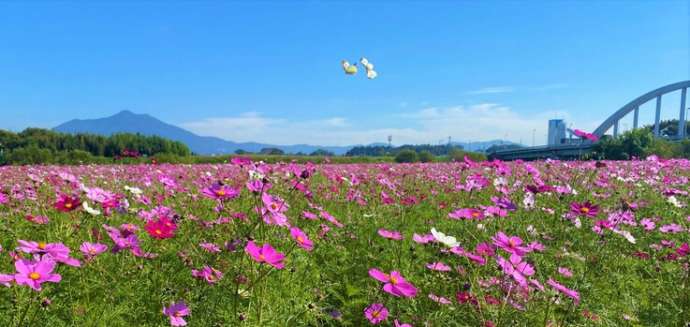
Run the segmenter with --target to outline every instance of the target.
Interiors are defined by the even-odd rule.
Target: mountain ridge
[[[212,136],[201,136],[180,127],[162,121],[148,114],[137,114],[127,109],[108,117],[89,119],[72,119],[53,128],[56,131],[66,133],[89,133],[101,135],[109,135],[117,133],[138,133],[144,135],[156,135],[186,144],[193,153],[204,155],[212,155],[231,154],[238,150],[242,150],[250,152],[258,152],[264,148],[277,148],[285,152],[294,154],[299,152],[308,154],[319,149],[330,151],[337,155],[342,155],[355,146],[368,146],[366,145],[336,146],[310,145],[310,144],[277,145],[254,142],[235,142]],[[467,150],[469,145],[472,150],[483,150],[494,144],[505,143],[499,139],[479,142],[453,142],[454,145],[462,145]],[[372,143],[376,145],[385,145],[385,143]]]

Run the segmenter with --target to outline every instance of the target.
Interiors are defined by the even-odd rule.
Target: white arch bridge
[[[653,132],[656,137],[660,137],[661,106],[664,95],[674,92],[680,91],[680,103],[678,113],[678,133],[670,138],[675,139],[682,139],[688,137],[686,133],[686,109],[690,109],[686,105],[687,94],[690,87],[690,80],[667,85],[648,92],[634,99],[616,111],[599,125],[592,133],[601,139],[612,128],[612,136],[616,138],[619,134],[619,125],[621,120],[629,114],[633,114],[633,129],[638,128],[640,107],[651,101],[655,101],[655,115]],[[589,151],[594,143],[586,140],[575,140],[562,144],[500,150],[490,153],[488,157],[504,160],[558,158],[577,158]]]

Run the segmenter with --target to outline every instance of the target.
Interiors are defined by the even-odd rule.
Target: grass
[[[597,168],[593,162],[547,162],[495,164],[438,163],[430,164],[261,165],[202,164],[198,165],[132,165],[0,167],[1,190],[9,200],[0,206],[0,243],[4,250],[0,262],[0,273],[14,273],[13,258],[8,254],[18,246],[18,239],[65,244],[81,262],[80,268],[59,264],[55,271],[63,277],[59,283],[44,283],[40,292],[18,284],[0,288],[0,326],[30,325],[67,326],[169,326],[169,320],[162,312],[162,307],[183,299],[192,312],[185,318],[191,326],[369,326],[362,311],[372,303],[383,303],[390,313],[383,325],[392,325],[394,319],[417,326],[536,326],[680,326],[690,321],[687,256],[670,257],[688,238],[688,210],[668,203],[668,190],[687,191],[688,160],[612,162]],[[532,278],[544,285],[543,292],[534,287],[522,289],[496,265],[496,256],[508,257],[506,251],[497,248],[495,256],[485,256],[485,266],[451,252],[440,243],[418,244],[412,240],[413,234],[428,234],[432,227],[456,237],[467,252],[501,232],[545,245],[542,252],[532,251],[522,257],[536,270]],[[285,200],[289,223],[302,229],[315,244],[312,252],[300,248],[285,227],[265,224],[254,209],[263,206],[260,197],[246,188],[250,170],[261,171],[272,187],[264,190]],[[130,207],[106,216],[92,216],[81,209],[65,213],[55,210],[56,194],[76,194],[93,207],[99,206],[74,184],[66,181],[71,174],[88,188],[98,187],[127,198]],[[158,254],[154,259],[137,258],[127,250],[116,253],[107,252],[86,261],[78,248],[84,241],[113,245],[102,224],[116,227],[126,223],[137,225],[142,250]],[[153,239],[144,229],[145,222],[138,213],[159,206],[170,207],[174,213],[166,214],[178,224],[173,238]],[[474,208],[488,212],[492,196],[505,197],[518,206],[505,217],[490,217],[480,220],[450,220],[448,213],[459,208]],[[396,297],[382,290],[383,284],[368,275],[370,268],[399,272],[419,290],[414,298]],[[283,270],[255,262],[243,250],[248,237],[259,244],[268,243],[286,256]],[[620,224],[615,229],[629,231],[636,240],[635,244],[606,228],[600,235],[591,230],[595,223],[631,208],[636,226]],[[578,194],[551,192],[536,193],[534,209],[524,208],[525,186],[541,183],[553,186],[570,186]],[[201,190],[218,181],[242,190],[239,197],[222,202],[201,195]],[[567,217],[571,203],[589,201],[600,207],[596,218],[579,217],[580,227]],[[223,277],[214,285],[193,277],[190,271],[206,265],[223,272]],[[546,284],[549,277],[580,293],[579,304]],[[322,218],[311,220],[303,218],[304,210],[317,214],[325,210],[345,225],[340,228]],[[379,228],[402,232],[403,240],[391,240],[378,235]],[[453,268],[450,272],[431,271],[425,264],[441,261]],[[207,253],[198,244],[211,241],[224,249],[219,253]],[[645,231],[639,223],[644,218],[658,218],[655,230]],[[473,190],[460,190],[458,186],[468,185],[468,176],[483,175]],[[661,233],[659,227],[674,223],[682,226],[682,233]],[[27,214],[48,216],[48,224],[37,224],[24,219]],[[467,291],[477,304],[457,302],[456,293]],[[144,199],[124,191],[124,185],[141,187]],[[452,303],[444,306],[429,299],[429,293],[448,298]],[[557,273],[560,266],[569,268],[574,275],[569,279]],[[230,218],[216,225],[211,222],[240,213],[247,215],[247,219]],[[238,249],[228,250],[224,245],[237,239]],[[308,179],[298,177],[305,168],[313,170]],[[310,196],[294,187],[295,182],[303,183]],[[633,255],[641,251],[649,255],[647,260]],[[687,205],[687,196],[678,194],[676,198]],[[382,193],[392,199],[387,205]],[[493,279],[499,284],[486,286]]]

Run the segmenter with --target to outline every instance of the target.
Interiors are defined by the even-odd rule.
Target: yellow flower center
[[[515,247],[516,245],[516,244],[515,240],[511,239],[508,242],[510,247]]]
[[[176,317],[182,317],[182,315],[181,311],[177,311],[179,312],[175,312],[174,315]]]
[[[477,217],[479,216],[479,212],[473,211],[475,212],[472,212],[471,216],[476,218]]]
[[[260,254],[259,257],[261,260],[265,260],[265,256],[262,254]]]
[[[272,202],[271,207],[273,210],[277,210],[278,208],[277,204],[273,203]]]
[[[398,283],[398,281],[396,277],[392,277],[392,275],[390,278],[390,282],[394,285]]]
[[[225,195],[225,191],[222,189],[216,190],[215,194],[219,196],[223,196]]]
[[[372,313],[372,317],[377,318],[378,318],[378,317],[380,314],[380,312],[378,311],[373,311]]]
[[[583,213],[589,213],[590,209],[587,207],[581,207],[580,210]]]
[[[68,202],[64,204],[65,208],[69,208],[68,209],[72,207],[72,203]]]
[[[296,240],[300,243],[304,243],[305,241],[305,240],[302,236],[298,236]]]
[[[153,232],[157,235],[161,235],[162,233],[163,232],[159,229],[157,229]]]
[[[44,242],[39,242],[38,244],[38,248],[42,250],[44,250],[45,249],[47,244]]]
[[[29,274],[29,278],[33,280],[37,280],[40,279],[41,275],[40,274],[36,272],[33,272]]]
[[[95,255],[96,254],[96,250],[92,248],[92,249],[89,250],[89,252],[91,255]]]

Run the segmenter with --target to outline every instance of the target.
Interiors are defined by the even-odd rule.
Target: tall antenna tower
[[[392,147],[392,135],[388,135],[388,137],[387,138],[389,147]]]

